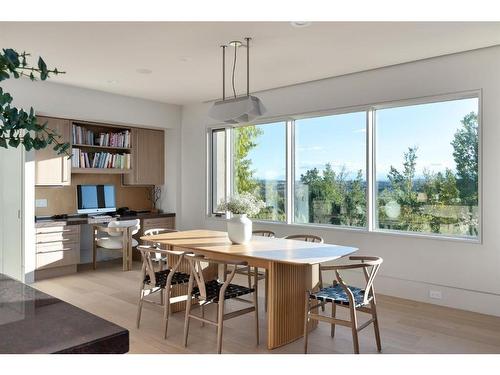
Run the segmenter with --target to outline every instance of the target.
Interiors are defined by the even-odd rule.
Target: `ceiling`
[[[30,52],[34,57],[41,55],[49,66],[65,70],[66,74],[50,79],[55,82],[174,104],[184,104],[204,101],[221,97],[221,44],[251,36],[251,77],[250,87],[252,92],[452,53],[500,44],[500,22],[314,22],[305,27],[295,27],[289,22],[137,22],[74,23],[0,22],[1,48],[13,48]],[[245,91],[245,48],[238,51],[236,82],[237,95]],[[226,58],[227,80],[227,92],[230,91],[230,71],[234,49],[229,47]],[[144,70],[152,72],[144,75]]]

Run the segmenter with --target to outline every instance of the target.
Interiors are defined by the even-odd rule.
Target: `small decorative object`
[[[151,200],[152,204],[152,212],[158,212],[157,203],[160,200],[161,196],[161,187],[157,186],[153,186],[150,191],[149,193],[149,197],[147,197]]]
[[[245,244],[251,239],[252,233],[252,222],[246,215],[253,216],[257,215],[264,206],[264,202],[258,199],[251,194],[246,193],[239,195],[235,195],[228,200],[220,204],[218,208],[221,211],[231,212],[232,216],[227,222],[227,228],[228,236],[232,243],[237,244]]]

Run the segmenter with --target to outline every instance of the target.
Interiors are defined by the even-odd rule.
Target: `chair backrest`
[[[140,245],[136,247],[138,249],[141,255],[142,261],[142,280],[144,280],[145,274],[149,275],[150,281],[150,285],[155,286],[156,282],[155,270],[153,262],[153,258],[157,257],[158,252],[158,248],[151,246]],[[167,266],[170,270],[167,280],[172,277],[182,261],[185,254],[183,253],[175,252],[167,250],[161,250],[162,253],[178,255],[179,257],[176,263],[171,268],[167,263]]]
[[[267,230],[254,230],[252,233],[253,235],[267,237],[273,238],[275,237],[275,233],[273,231]]]
[[[177,232],[177,230],[168,229],[164,228],[154,228],[144,231],[144,236],[151,236],[160,234],[165,233]],[[162,248],[161,244],[159,243],[155,243],[155,246],[158,248]],[[157,254],[157,258],[161,258],[160,254]],[[143,243],[148,243],[148,241],[143,241]],[[168,248],[172,249],[172,247],[170,245]]]
[[[374,280],[378,272],[380,267],[383,262],[383,258],[376,256],[350,256],[349,260],[360,261],[360,263],[354,263],[343,265],[333,266],[337,280],[340,283],[344,290],[348,289],[348,287],[344,282],[339,272],[339,270],[362,268],[366,283],[364,290],[364,298],[363,303],[367,303],[370,296],[373,295],[374,290],[373,286]]]
[[[170,229],[164,228],[152,228],[154,229],[149,229],[145,231],[144,232],[144,236],[149,236],[161,234],[166,233],[177,232],[177,230]]]
[[[324,241],[322,237],[310,234],[298,234],[296,235],[290,235],[283,238],[286,239],[297,240],[301,241],[317,243],[323,243]]]
[[[108,227],[110,230],[109,234],[112,236],[118,236],[122,235],[122,231],[118,230],[114,231],[113,228],[131,228],[131,235],[135,235],[140,229],[140,220],[138,219],[135,219],[131,220],[123,220],[121,221],[117,220],[111,221],[108,223]]]

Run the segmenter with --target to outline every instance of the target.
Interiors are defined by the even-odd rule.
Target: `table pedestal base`
[[[268,309],[267,313],[268,327],[268,349],[273,349],[287,344],[303,337],[304,329],[305,303],[305,290],[310,290],[316,287],[319,281],[319,266],[297,265],[271,262],[269,264],[268,297]],[[310,322],[310,329],[314,328],[318,322]]]

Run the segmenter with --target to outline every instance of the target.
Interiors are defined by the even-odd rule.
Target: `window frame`
[[[483,226],[482,147],[483,142],[482,135],[482,88],[464,91],[402,99],[355,106],[344,107],[272,117],[262,118],[249,124],[215,124],[206,128],[207,150],[207,179],[206,214],[207,218],[214,218],[225,219],[225,214],[213,212],[213,200],[212,131],[226,130],[226,199],[234,192],[232,164],[233,152],[232,148],[233,138],[232,129],[250,125],[263,125],[278,122],[284,122],[286,127],[286,170],[285,193],[285,210],[286,220],[282,222],[269,220],[253,219],[254,222],[265,224],[293,226],[298,228],[324,230],[344,230],[353,232],[402,237],[408,237],[483,244]],[[478,237],[415,232],[389,229],[381,229],[376,226],[376,121],[376,110],[442,102],[473,98],[477,98],[478,103]],[[295,120],[346,114],[355,112],[366,112],[366,166],[365,170],[366,188],[366,214],[367,222],[365,227],[354,227],[343,225],[312,223],[294,223],[295,162]]]

